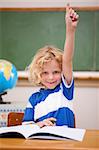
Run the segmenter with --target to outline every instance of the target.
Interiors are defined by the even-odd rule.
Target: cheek
[[[60,74],[56,76],[57,81],[58,80],[61,80],[61,74]]]
[[[46,75],[42,75],[41,78],[42,81],[44,81],[48,78],[47,77]]]

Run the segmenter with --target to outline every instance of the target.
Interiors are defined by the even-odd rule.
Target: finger
[[[69,12],[70,6],[69,2],[68,4],[67,2],[66,11],[67,12]]]
[[[76,18],[77,14],[78,13],[74,12],[73,17]]]
[[[50,120],[54,126],[56,123],[56,118],[50,118]]]
[[[51,118],[44,119],[43,122],[46,124],[44,125],[50,126],[54,126],[52,125],[56,124],[56,118],[51,117]]]
[[[39,122],[35,123],[41,128],[45,126],[43,121]]]
[[[71,8],[69,12],[70,16],[73,16],[75,12],[72,8]]]
[[[53,126],[53,123],[51,121],[47,120],[44,122],[45,127],[46,126]]]
[[[78,21],[79,15],[75,14],[76,15],[70,16],[73,22],[76,21]]]
[[[79,18],[79,15],[77,13],[76,17],[78,21]]]
[[[52,118],[48,118],[48,120],[49,120],[52,121],[50,120],[56,121],[56,118],[50,117]]]

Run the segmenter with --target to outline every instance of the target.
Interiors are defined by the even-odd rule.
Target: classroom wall
[[[80,127],[90,129],[99,129],[99,104],[98,106],[99,97],[98,92],[99,94],[99,88],[87,87],[78,87],[80,88],[75,88],[75,94],[74,107],[76,114],[77,126]]]
[[[63,7],[67,5],[65,4],[69,2],[72,6],[97,6],[99,5],[99,1],[97,0],[86,0],[88,1],[84,0],[41,0],[43,1],[39,0],[29,0],[29,3],[28,0],[1,0],[0,2],[0,6],[3,7]]]
[[[74,106],[76,117],[76,126],[81,128],[94,129],[99,129],[99,87],[91,86],[78,86],[80,87],[75,87]],[[46,7],[62,7],[66,6],[66,2],[70,2],[71,6],[79,7],[84,7],[88,6],[89,7],[94,6],[98,7],[99,5],[99,1],[97,0],[86,0],[88,1],[80,0],[67,0],[69,1],[63,0],[38,0],[32,0],[28,2],[27,0],[0,0],[0,8],[16,8],[16,7],[21,8],[28,7],[26,8]],[[90,43],[93,45],[90,41],[96,31],[95,42],[94,43],[95,49],[98,49],[99,46],[99,40],[98,42],[99,36],[98,31],[97,31],[99,27],[98,28],[99,22],[99,13],[98,11],[94,13],[94,16],[91,11],[90,14],[92,15],[86,16],[88,15],[81,15],[82,17],[83,25],[81,33],[86,33],[88,37],[87,36],[87,40],[89,40],[89,47],[87,48],[90,49]],[[3,96],[4,101],[11,101],[13,105],[14,104],[23,104],[24,102],[24,106],[26,106],[28,98],[35,89],[33,87],[29,86],[16,86],[15,88],[9,91],[7,95]],[[90,64],[92,65],[89,70],[91,71],[91,68],[96,71],[97,70],[96,67],[99,71],[99,63],[96,63],[96,61],[99,62],[98,55],[99,57],[99,52],[98,50],[93,53],[92,47],[91,49],[91,53],[88,49],[88,51],[89,53],[85,56],[90,56],[87,62],[90,66]],[[6,52],[2,51],[2,41],[0,44],[0,59],[3,55],[5,56],[12,55],[15,55],[15,53],[13,54],[13,50],[12,53],[7,53],[7,55],[6,54]],[[2,33],[2,27],[1,23],[2,21],[2,17],[0,17],[0,33]],[[88,31],[89,32],[84,32],[84,29],[87,22]],[[84,54],[80,53],[80,54],[78,57],[78,58],[84,56]],[[0,39],[2,39],[3,34],[0,34]],[[91,63],[93,61],[90,61],[94,59],[94,63]],[[24,66],[22,68],[18,68],[23,70]],[[84,39],[86,37],[83,37],[83,41]],[[76,55],[78,55],[78,52],[76,51],[77,52]],[[91,16],[93,19],[91,20]],[[87,21],[86,23],[85,21],[86,19]],[[84,42],[84,46],[86,45]],[[76,59],[73,61],[77,61]],[[90,29],[91,33],[89,31]],[[62,47],[62,46],[63,45],[59,46]],[[91,21],[92,21],[92,23],[90,22]],[[86,55],[86,50],[85,53]]]

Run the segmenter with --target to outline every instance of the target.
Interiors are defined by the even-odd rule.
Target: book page
[[[5,133],[10,133],[14,132],[22,134],[25,138],[28,138],[28,136],[37,132],[40,128],[38,125],[34,124],[30,124],[26,125],[22,125],[16,126],[5,127],[1,127],[0,130],[0,134]]]
[[[40,133],[42,134],[42,137],[44,133],[48,133],[52,135],[51,136],[53,135],[58,135],[56,136],[56,139],[60,138],[58,137],[57,136],[60,136],[61,138],[64,137],[62,138],[67,138],[75,140],[82,141],[85,133],[85,129],[71,128],[66,127],[68,126],[48,126],[41,128],[39,132]],[[45,138],[51,139],[50,138],[50,137],[45,136]],[[55,136],[53,137],[55,140]],[[41,137],[40,135],[39,137]]]

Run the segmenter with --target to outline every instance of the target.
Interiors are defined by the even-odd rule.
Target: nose
[[[49,78],[50,80],[53,79],[53,74],[51,74],[53,73],[49,74]]]

